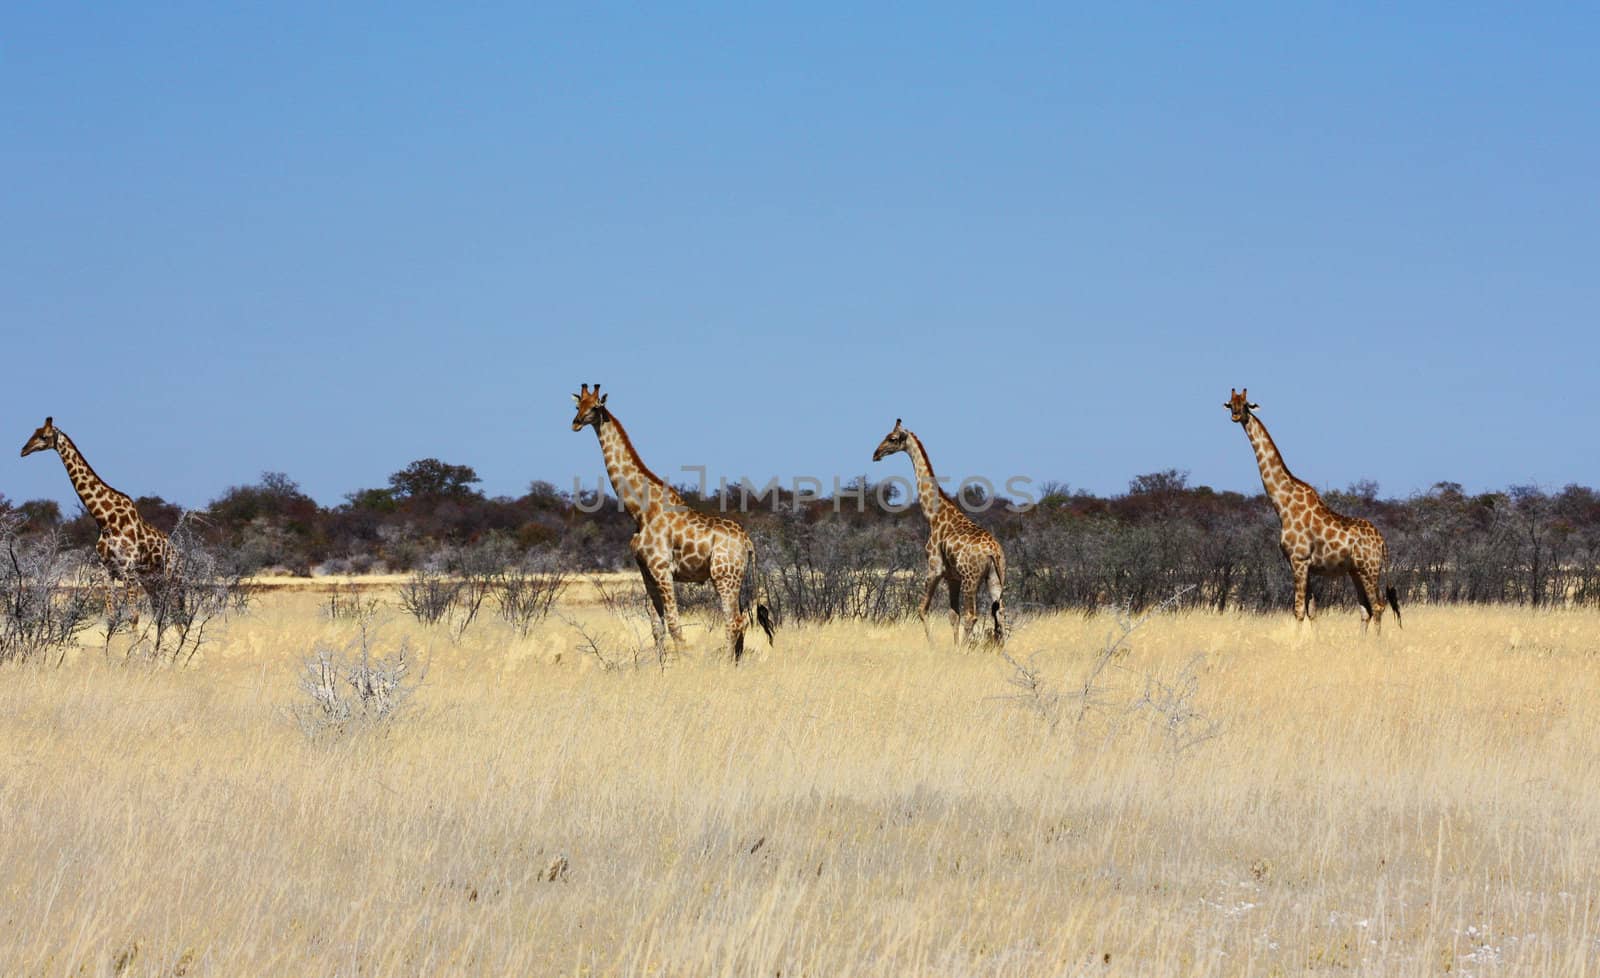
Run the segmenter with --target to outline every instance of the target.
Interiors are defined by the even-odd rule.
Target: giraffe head
[[[906,451],[909,443],[910,435],[909,431],[903,427],[902,420],[897,418],[895,426],[891,431],[880,443],[873,455],[873,460],[878,461],[897,452]]]
[[[1230,388],[1231,393],[1230,398],[1223,406],[1229,408],[1232,422],[1243,424],[1249,419],[1251,410],[1260,406],[1249,402],[1247,390],[1235,390]]]
[[[588,425],[596,425],[610,417],[605,406],[608,395],[600,394],[600,384],[593,384],[592,391],[589,384],[582,384],[581,393],[572,395],[576,408],[576,414],[572,424],[572,430],[576,432]]]
[[[43,426],[39,427],[28,440],[21,449],[21,457],[25,457],[35,452],[46,450],[52,450],[56,448],[58,431],[53,424],[53,417],[47,417]]]

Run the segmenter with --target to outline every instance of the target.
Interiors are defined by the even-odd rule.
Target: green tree
[[[472,487],[482,480],[470,466],[445,463],[436,458],[415,460],[403,469],[391,475],[389,480],[393,493],[402,499],[419,501],[466,500],[483,498],[481,492]]]

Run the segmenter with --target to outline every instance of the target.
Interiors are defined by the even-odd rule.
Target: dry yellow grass
[[[430,664],[409,711],[385,729],[309,737],[291,718],[301,660],[314,641],[346,642],[352,626],[321,620],[315,594],[269,594],[186,670],[122,667],[86,650],[59,668],[0,669],[0,975],[1003,975],[1588,974],[1600,956],[1600,761],[1600,614],[1411,608],[1406,630],[1361,638],[1353,613],[1331,612],[1302,630],[1286,617],[1176,614],[1152,619],[1109,666],[1086,717],[1068,696],[1058,726],[1011,696],[1010,669],[992,653],[952,651],[943,627],[930,645],[917,626],[791,628],[737,669],[715,659],[716,630],[690,631],[702,649],[665,668],[601,670],[571,625],[554,619],[523,640],[491,621],[456,643],[390,616],[379,644],[410,638]],[[1058,615],[1022,623],[1013,646],[1060,689],[1083,680],[1113,621]],[[1127,711],[1150,679],[1177,681],[1193,676],[1191,728],[1220,721],[1218,735],[1179,751],[1154,710]],[[641,633],[597,606],[567,608],[614,655]]]
[[[253,593],[293,592],[324,595],[336,591],[352,595],[375,596],[393,592],[413,578],[409,572],[377,575],[264,576],[247,579],[244,586]],[[639,603],[645,600],[640,576],[637,570],[574,573],[566,578],[562,591],[563,600],[569,604],[589,604],[601,601],[604,596],[629,596],[636,592]]]

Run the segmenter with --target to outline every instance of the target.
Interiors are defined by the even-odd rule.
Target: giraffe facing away
[[[47,417],[44,424],[30,437],[21,450],[22,457],[44,450],[55,450],[61,459],[80,499],[100,528],[95,550],[113,580],[128,586],[140,585],[154,599],[173,558],[172,547],[167,536],[140,516],[129,496],[111,487],[98,476],[68,436],[53,424],[53,417]]]
[[[664,651],[667,631],[681,652],[683,640],[673,582],[700,583],[710,581],[718,594],[726,623],[728,650],[737,664],[744,651],[744,635],[750,621],[740,604],[740,590],[747,570],[753,570],[756,549],[743,527],[735,520],[691,510],[677,492],[646,467],[620,423],[611,415],[599,385],[583,385],[580,393],[572,395],[578,407],[571,429],[576,432],[589,425],[596,431],[612,487],[638,527],[628,546],[641,573],[654,613],[651,622],[657,650]],[[772,645],[775,632],[767,606],[757,603],[756,616]]]
[[[919,502],[931,528],[926,546],[927,574],[919,615],[926,628],[926,619],[933,597],[941,581],[947,585],[951,610],[950,619],[957,646],[976,638],[977,609],[976,598],[979,590],[986,582],[994,628],[993,643],[1003,648],[1008,633],[1003,602],[1006,557],[996,538],[961,512],[958,503],[942,491],[920,439],[897,419],[895,426],[874,451],[874,462],[900,451],[910,456],[918,482]]]
[[[1297,622],[1310,616],[1307,597],[1309,575],[1330,576],[1349,574],[1364,612],[1363,631],[1370,621],[1381,631],[1381,618],[1387,606],[1393,606],[1397,623],[1401,622],[1400,605],[1393,585],[1384,590],[1380,583],[1387,560],[1386,544],[1380,532],[1369,521],[1336,513],[1323,502],[1313,487],[1291,475],[1264,424],[1252,413],[1259,405],[1249,402],[1247,390],[1231,390],[1230,399],[1223,405],[1230,410],[1232,421],[1243,427],[1256,456],[1264,488],[1281,521],[1280,547],[1291,567],[1295,590],[1293,611]]]

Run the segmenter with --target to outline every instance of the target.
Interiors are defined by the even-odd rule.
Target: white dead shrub
[[[307,700],[291,707],[292,716],[307,735],[344,731],[355,726],[380,726],[393,720],[403,709],[426,674],[426,668],[417,666],[408,643],[403,640],[390,655],[375,654],[376,631],[369,618],[362,618],[357,637],[341,650],[318,643],[304,662],[299,687]]]

